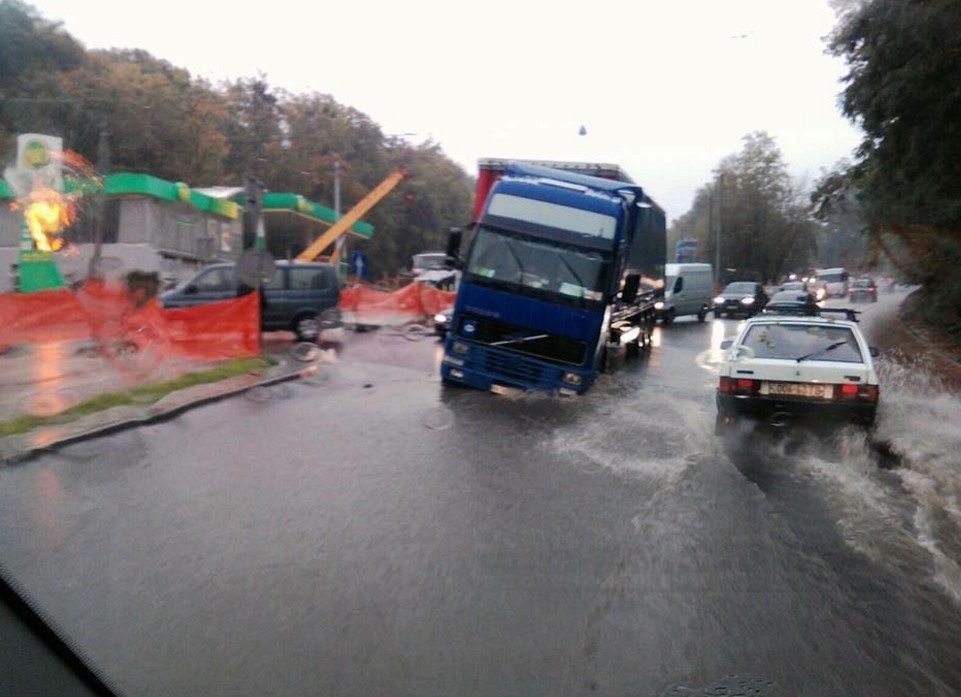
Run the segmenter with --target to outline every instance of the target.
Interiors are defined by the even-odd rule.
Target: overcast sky
[[[87,48],[141,48],[214,83],[263,74],[271,85],[297,93],[322,92],[369,115],[387,134],[403,134],[413,144],[432,138],[449,157],[473,174],[480,157],[590,160],[620,164],[674,219],[689,210],[696,190],[710,179],[721,158],[740,150],[744,134],[762,129],[775,138],[793,175],[809,184],[858,145],[860,132],[842,117],[837,105],[845,64],[825,54],[824,39],[836,21],[827,0],[608,0],[604,3],[527,0],[491,0],[473,3],[437,0],[274,1],[260,4],[177,0],[143,3],[96,0],[36,0],[32,3],[46,18],[58,21]]]

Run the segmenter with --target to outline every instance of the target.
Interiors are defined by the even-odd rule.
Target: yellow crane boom
[[[410,174],[405,167],[399,167],[390,174],[329,228],[300,254],[294,259],[298,261],[311,261],[317,259],[323,251],[339,239],[342,235],[346,234],[355,223],[405,178]]]

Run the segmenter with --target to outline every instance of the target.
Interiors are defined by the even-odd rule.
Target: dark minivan
[[[340,314],[338,308],[340,286],[336,266],[326,263],[277,261],[271,278],[264,287],[264,303],[261,325],[262,331],[275,331],[288,330],[294,332],[299,340],[317,340],[321,329],[338,323]],[[236,265],[232,263],[221,263],[202,268],[193,278],[160,295],[160,304],[166,308],[179,308],[230,299],[239,296],[242,283],[238,279]]]

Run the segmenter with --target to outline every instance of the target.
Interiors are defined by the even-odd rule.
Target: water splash
[[[882,390],[877,422],[871,436],[856,429],[841,429],[827,449],[812,443],[793,456],[801,471],[829,482],[825,493],[838,515],[837,525],[849,545],[876,561],[908,567],[931,567],[933,579],[954,601],[961,603],[961,428],[961,396],[950,391],[945,383],[930,371],[924,360],[894,352],[877,364]]]

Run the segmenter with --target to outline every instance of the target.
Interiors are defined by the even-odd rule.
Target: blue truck
[[[460,232],[451,233],[447,255],[462,274],[445,342],[441,373],[442,382],[496,392],[514,389],[558,394],[583,394],[606,367],[609,354],[619,350],[633,356],[651,347],[666,250],[666,222],[664,211],[616,165],[561,162],[505,162],[481,159],[474,218],[465,255],[460,255]]]

